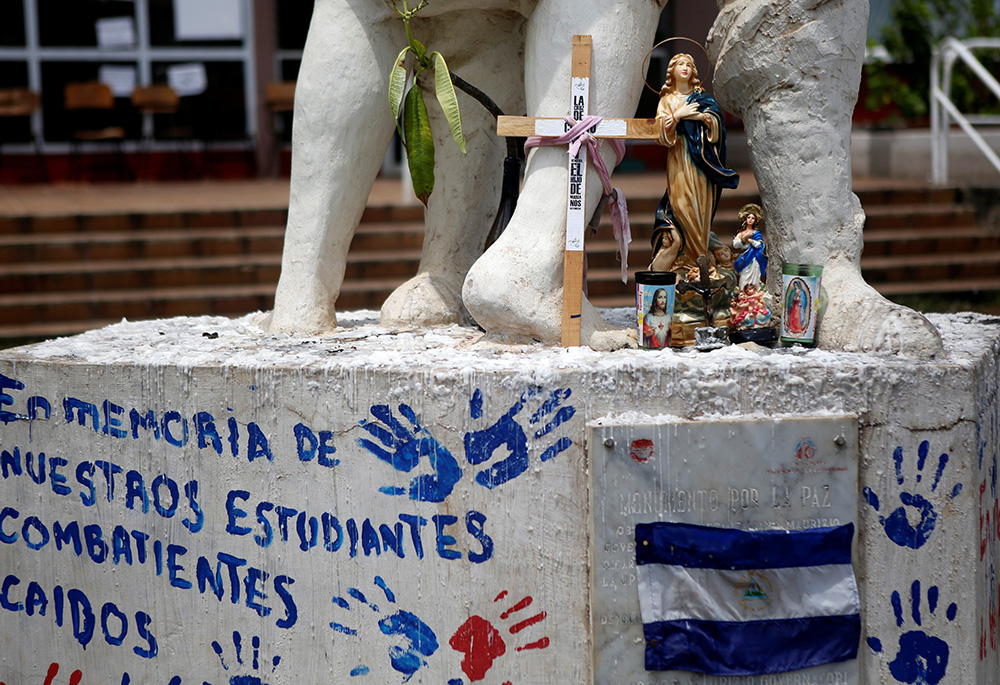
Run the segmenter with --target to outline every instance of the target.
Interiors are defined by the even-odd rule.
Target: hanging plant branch
[[[452,71],[450,74],[454,86],[476,100],[496,119],[505,114],[501,108],[485,93],[463,79]],[[507,149],[507,157],[514,157],[523,161],[524,155],[522,146],[518,144],[519,139],[512,138],[505,138]]]
[[[453,72],[450,72],[451,79],[455,86],[478,101],[488,112],[496,118],[505,114],[496,103],[485,93],[463,79]]]
[[[449,70],[444,56],[439,52],[428,52],[425,46],[413,37],[411,21],[429,0],[421,0],[417,6],[410,10],[407,0],[383,0],[403,21],[408,45],[401,50],[389,74],[389,103],[400,137],[407,152],[407,160],[415,194],[425,206],[434,188],[434,146],[422,90],[416,78],[426,70],[434,73],[434,92],[448,123],[452,137],[462,153],[466,153],[466,146],[457,96],[455,91],[456,87],[472,97],[497,118],[504,113],[490,97]],[[507,140],[507,157],[523,158],[515,141]],[[411,53],[416,63],[412,70],[413,85],[407,91],[406,84],[411,72],[407,67],[407,58]]]

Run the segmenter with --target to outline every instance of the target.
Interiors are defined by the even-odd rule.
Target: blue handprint
[[[439,645],[435,634],[431,628],[414,614],[404,610],[400,610],[379,620],[378,626],[383,635],[400,639],[403,644],[393,644],[387,649],[392,669],[404,675],[403,683],[408,682],[415,672],[427,664],[425,657],[433,655],[437,650]],[[375,614],[381,614],[379,607],[368,599],[359,589],[351,587],[346,593],[361,606],[365,606]],[[395,596],[381,577],[376,576],[373,583],[383,591],[387,602],[395,605]],[[354,636],[358,634],[357,629],[332,621],[329,625],[336,631],[345,635]],[[335,595],[331,601],[341,609],[351,610],[352,606],[348,600]],[[371,669],[362,664],[351,669],[350,676],[358,676],[367,675]]]
[[[949,646],[944,640],[927,634],[921,630],[912,630],[900,635],[898,653],[889,665],[890,673],[897,681],[910,685],[935,685],[941,682],[945,675],[949,658]],[[918,626],[923,626],[920,608],[920,581],[916,580],[911,584],[910,599],[912,620]],[[890,595],[897,626],[902,627],[904,622],[902,602],[898,590]],[[939,599],[938,586],[931,586],[927,591],[928,612],[932,615],[936,612]],[[883,653],[883,646],[879,638],[869,637],[866,642],[875,653]],[[953,621],[957,614],[957,604],[951,603],[946,610],[946,617],[949,622]]]
[[[937,514],[932,503],[922,495],[903,491],[898,495],[902,506],[898,507],[887,516],[879,516],[879,521],[891,541],[902,547],[918,549],[925,544],[936,526]],[[918,454],[916,483],[921,483],[923,476],[923,471],[929,451],[929,441],[922,441],[918,448]],[[940,454],[931,489],[932,493],[936,491],[949,460],[949,454]],[[893,455],[897,485],[903,485],[904,479],[902,470],[903,456],[903,447],[897,447]],[[863,498],[876,511],[880,511],[880,502],[878,497],[867,485],[863,490]],[[914,525],[908,520],[907,513],[908,508],[914,509],[920,520]],[[953,499],[962,491],[962,483],[954,486],[948,498]]]
[[[411,500],[442,503],[462,476],[462,471],[453,455],[431,435],[420,423],[411,407],[401,403],[397,410],[414,426],[411,430],[403,426],[387,405],[378,405],[371,407],[371,414],[382,424],[362,419],[360,425],[381,444],[362,438],[358,440],[358,444],[399,471],[408,473],[418,466],[423,457],[427,457],[434,472],[417,476],[411,479],[408,493]],[[398,495],[407,494],[405,489],[386,485],[379,490],[385,494]]]
[[[492,489],[524,473],[529,465],[527,436],[525,430],[514,418],[524,407],[528,400],[540,394],[543,389],[539,386],[531,386],[524,392],[516,403],[492,425],[482,430],[467,432],[464,439],[466,457],[470,464],[477,465],[491,459],[497,449],[505,447],[509,453],[508,457],[477,473],[475,479],[480,485]],[[562,406],[572,393],[571,389],[557,389],[551,393],[531,415],[528,420],[529,425],[536,428],[533,435],[535,439],[541,438],[575,415],[575,407],[567,405]],[[563,437],[547,448],[541,455],[541,461],[547,461],[570,447],[573,442],[567,437]],[[482,393],[477,388],[470,402],[470,414],[474,420],[482,417]]]
[[[267,685],[260,677],[253,675],[238,675],[230,678],[229,685]],[[261,642],[260,637],[255,635],[250,641],[253,648],[252,659],[252,668],[255,672],[260,670],[260,662],[259,658]],[[244,663],[242,655],[243,639],[239,631],[234,631],[232,635],[234,649],[237,663],[242,666]],[[211,646],[218,657],[224,670],[228,671],[229,667],[226,663],[223,653],[223,648],[218,641],[212,641]],[[275,671],[281,660],[281,656],[273,656],[271,663],[271,674]]]

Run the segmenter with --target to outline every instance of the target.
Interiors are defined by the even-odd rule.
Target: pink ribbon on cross
[[[524,146],[525,154],[532,148],[540,146],[552,146],[569,144],[568,155],[576,156],[581,146],[586,144],[590,152],[590,156],[601,181],[604,195],[609,201],[611,208],[613,231],[617,242],[621,263],[621,275],[623,283],[627,283],[628,279],[627,263],[628,245],[631,241],[631,235],[626,202],[624,194],[619,188],[612,187],[609,172],[605,163],[599,152],[599,141],[588,131],[602,121],[602,117],[590,115],[578,121],[568,116],[562,117],[572,127],[559,137],[546,137],[536,136],[528,137]],[[621,162],[625,154],[625,146],[623,140],[610,138],[608,140],[616,154],[616,166]]]

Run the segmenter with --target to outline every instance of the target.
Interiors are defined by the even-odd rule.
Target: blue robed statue
[[[743,206],[740,210],[738,217],[741,224],[740,230],[735,237],[733,243],[734,249],[741,252],[735,262],[735,267],[739,274],[738,290],[742,292],[746,285],[751,284],[759,288],[762,280],[766,275],[768,259],[763,235],[761,231],[763,227],[763,211],[758,205],[751,203]]]
[[[668,148],[666,191],[657,209],[654,222],[652,271],[673,271],[684,274],[695,268],[698,256],[708,254],[710,230],[722,188],[737,188],[739,178],[736,172],[726,167],[726,138],[725,125],[721,110],[715,100],[702,90],[692,56],[679,53],[670,60],[664,85],[661,90],[656,120],[659,128],[659,143]]]

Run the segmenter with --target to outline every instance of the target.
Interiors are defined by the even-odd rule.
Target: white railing
[[[953,68],[957,59],[961,59],[983,83],[1000,99],[1000,84],[982,65],[971,51],[975,49],[989,49],[1000,50],[1000,38],[982,38],[959,40],[949,36],[934,48],[930,77],[932,172],[933,182],[941,184],[946,183],[948,176],[948,141],[952,118],[986,157],[995,169],[1000,173],[1000,159],[975,129],[974,125],[1000,125],[1000,116],[964,114],[959,111],[950,98]]]

